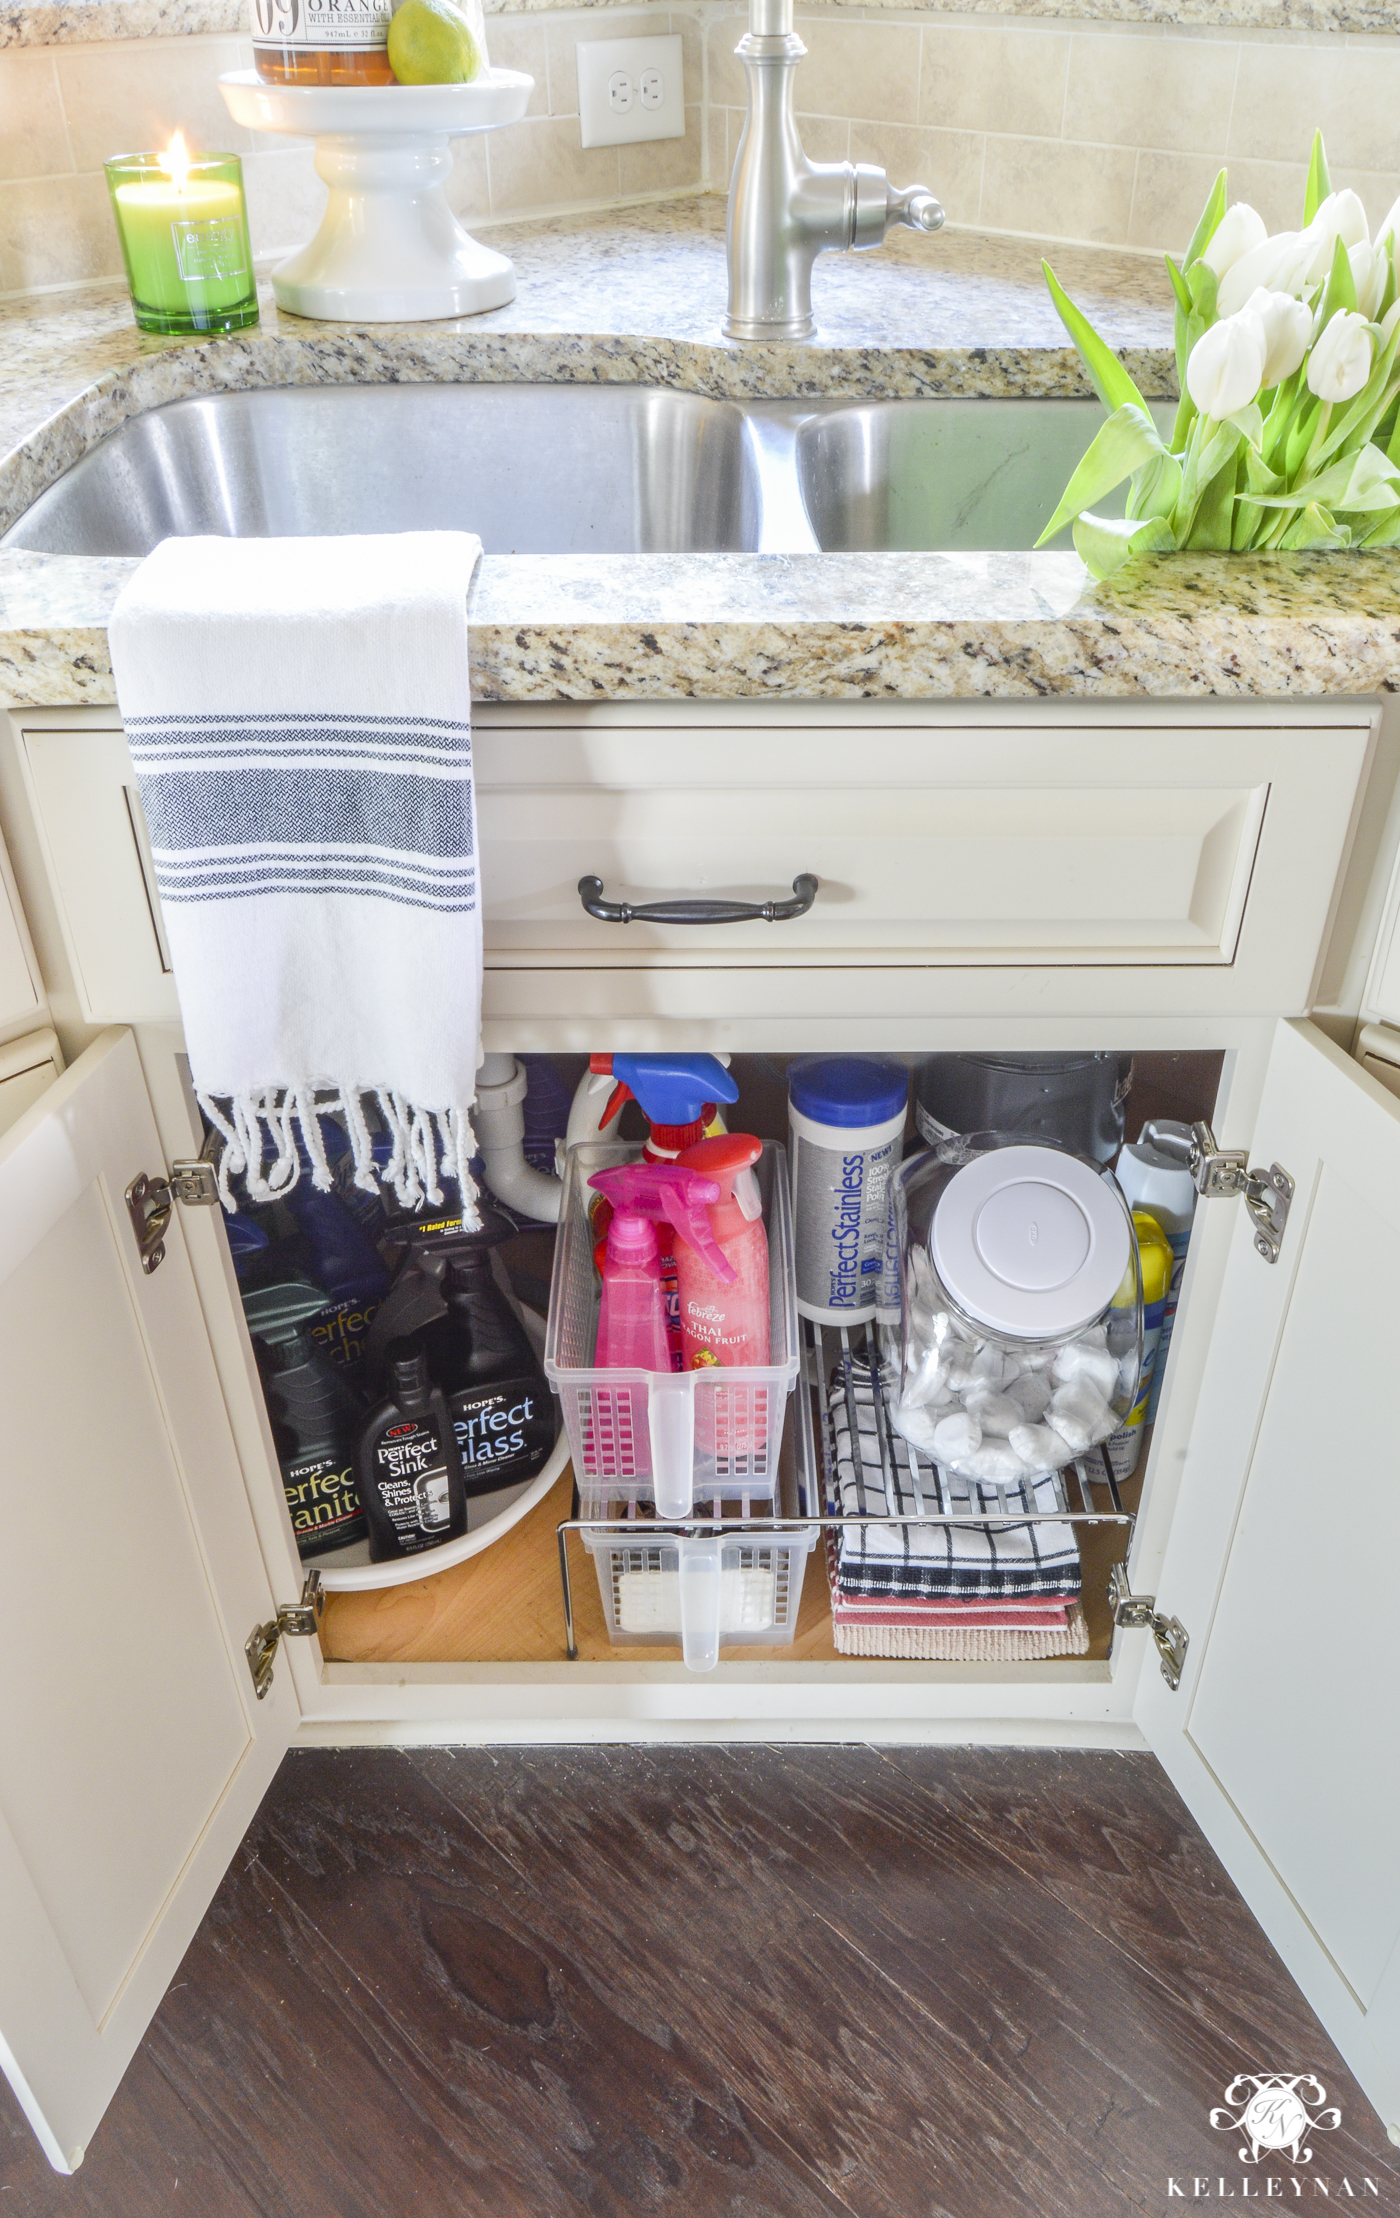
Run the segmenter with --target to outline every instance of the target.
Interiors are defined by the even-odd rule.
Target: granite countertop
[[[474,693],[481,699],[648,699],[780,694],[829,697],[1302,695],[1400,689],[1400,556],[1165,557],[1141,562],[1111,585],[1093,585],[1072,553],[483,557],[470,601]],[[898,233],[880,254],[821,257],[814,286],[822,333],[810,346],[735,347],[718,336],[724,295],[723,200],[711,197],[493,231],[516,262],[520,291],[509,308],[450,323],[353,327],[281,316],[268,300],[256,330],[214,341],[167,341],[135,331],[124,292],[110,287],[19,304],[0,318],[0,529],[122,421],[169,400],[223,390],[305,383],[484,381],[645,382],[726,398],[1085,394],[1090,390],[1046,295],[1033,243],[952,232],[929,239]],[[134,560],[56,556],[0,549],[0,692],[11,704],[112,703],[105,618]],[[1174,390],[1168,288],[1151,260],[1106,252],[1056,250],[1056,270],[1151,398]]]
[[[1299,32],[1391,33],[1395,27],[1391,0],[1016,0],[1012,9],[1006,0],[881,0],[884,7],[945,8],[954,11],[1181,25],[1205,25]],[[0,0],[0,45],[40,46],[128,38],[242,31],[247,21],[246,0]],[[618,4],[618,0],[483,0],[488,13],[527,12]],[[836,6],[858,8],[865,0],[832,0]]]

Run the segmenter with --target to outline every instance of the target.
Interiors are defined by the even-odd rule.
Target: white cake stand
[[[266,84],[253,70],[228,73],[218,80],[228,109],[240,126],[316,139],[315,169],[330,190],[326,212],[316,238],[273,271],[272,284],[279,306],[301,316],[344,321],[407,321],[455,317],[505,305],[516,295],[515,273],[509,258],[476,242],[458,223],[442,190],[452,169],[450,138],[503,127],[523,116],[534,80],[522,72],[494,68],[469,84],[326,87]]]

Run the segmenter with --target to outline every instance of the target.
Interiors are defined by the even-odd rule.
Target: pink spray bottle
[[[694,1390],[673,1371],[657,1224],[669,1224],[680,1240],[703,1255],[718,1279],[728,1285],[736,1274],[711,1231],[706,1205],[720,1201],[717,1181],[672,1163],[649,1164],[642,1160],[594,1173],[588,1183],[606,1196],[612,1206],[602,1273],[602,1298],[594,1361],[596,1369],[639,1369],[652,1374],[645,1388],[627,1388],[634,1409],[644,1395],[648,1441],[635,1440],[635,1476],[651,1477],[658,1515],[673,1519],[688,1515],[693,1505],[694,1447]]]
[[[761,1201],[754,1167],[762,1151],[759,1139],[746,1134],[728,1134],[699,1140],[681,1153],[679,1165],[719,1182],[720,1199],[706,1210],[714,1237],[731,1269],[727,1275],[716,1271],[708,1257],[693,1245],[677,1253],[683,1369],[765,1367],[770,1359],[769,1261]]]

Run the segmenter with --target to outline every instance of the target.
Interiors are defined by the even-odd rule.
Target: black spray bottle
[[[366,1526],[350,1463],[357,1411],[342,1368],[310,1342],[305,1327],[326,1308],[325,1291],[304,1280],[286,1280],[243,1292],[243,1303],[250,1333],[260,1345],[260,1370],[285,1492],[300,1555],[305,1559],[365,1537]]]
[[[442,1389],[452,1413],[467,1497],[476,1498],[529,1482],[545,1466],[556,1439],[554,1402],[539,1358],[496,1274],[492,1253],[515,1229],[503,1215],[484,1205],[480,1230],[466,1232],[459,1217],[423,1224],[412,1230],[404,1265],[370,1332],[369,1358],[384,1363],[388,1341],[407,1332],[426,1350],[433,1383]]]
[[[452,1414],[467,1494],[471,1497],[526,1483],[539,1473],[554,1448],[556,1431],[553,1399],[540,1362],[524,1328],[495,1277],[491,1251],[514,1230],[505,1219],[486,1208],[481,1229],[442,1241],[436,1252],[446,1263],[439,1286],[447,1314],[424,1329],[423,1338],[434,1380],[443,1388]]]
[[[386,1394],[364,1421],[355,1448],[355,1476],[368,1523],[371,1560],[386,1561],[416,1554],[467,1532],[466,1498],[453,1423],[442,1390],[431,1377],[423,1332],[392,1341],[386,1352]]]

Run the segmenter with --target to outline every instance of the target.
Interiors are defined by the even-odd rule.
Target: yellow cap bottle
[[[1138,1394],[1126,1422],[1105,1444],[1115,1479],[1121,1482],[1132,1475],[1140,1458],[1147,1413],[1174,1260],[1171,1244],[1157,1219],[1145,1209],[1133,1209],[1132,1216],[1142,1274],[1143,1292],[1143,1352]]]

